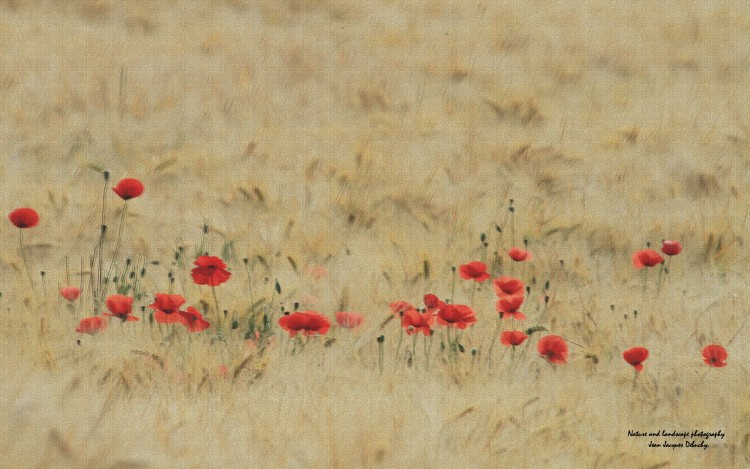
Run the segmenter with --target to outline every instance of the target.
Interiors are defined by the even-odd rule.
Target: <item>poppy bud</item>
[[[377,342],[382,344],[384,341],[384,335],[379,335],[381,336],[378,336],[376,340],[377,340]]]

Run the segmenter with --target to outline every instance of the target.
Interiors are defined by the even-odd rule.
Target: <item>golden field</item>
[[[24,205],[38,210],[41,222],[23,233],[34,290],[23,265],[16,227],[1,222],[0,282],[0,466],[109,468],[254,467],[747,467],[750,463],[749,355],[747,218],[750,205],[750,15],[740,2],[496,2],[303,0],[152,2],[4,0],[0,4],[0,201],[5,214]],[[130,176],[144,181],[145,193],[129,203],[115,272],[128,257],[146,270],[135,314],[169,288],[168,273],[190,305],[206,304],[212,328],[202,333],[172,332],[147,322],[115,324],[95,337],[74,332],[80,318],[96,314],[89,288],[90,260],[98,240],[104,192],[107,266],[113,253],[123,203],[103,184],[104,169],[116,180]],[[190,282],[189,266],[173,262],[178,245],[192,255],[201,245],[205,223],[207,252],[224,257],[234,276],[216,289],[219,303],[242,325],[256,312],[314,308],[332,318],[337,310],[359,311],[367,321],[357,332],[332,327],[327,339],[313,338],[295,355],[284,331],[275,325],[275,343],[262,354],[245,343],[243,326],[217,340],[213,292]],[[439,348],[441,330],[436,328],[428,369],[422,341],[400,340],[398,320],[380,327],[397,299],[420,305],[425,292],[451,298],[474,307],[479,321],[461,339],[467,350],[453,362]],[[496,325],[493,288],[454,278],[450,268],[485,257],[499,274],[518,275],[533,288],[522,309],[529,318],[517,327],[545,326],[513,357],[496,342],[491,366],[487,359]],[[677,239],[686,247],[672,262],[659,291],[655,268],[647,279],[630,264],[633,251]],[[628,431],[724,431],[708,448],[648,448],[648,438],[628,436]],[[553,366],[535,353],[537,338],[550,332],[571,341],[568,364]],[[711,342],[727,347],[728,366],[714,369],[703,364],[700,350]],[[638,344],[651,354],[637,380],[621,353]],[[526,239],[534,259],[514,266],[503,252]],[[68,305],[56,292],[67,283],[80,284],[85,288],[80,304]],[[376,337],[385,336],[382,375]],[[549,280],[549,304],[544,312],[543,286]]]

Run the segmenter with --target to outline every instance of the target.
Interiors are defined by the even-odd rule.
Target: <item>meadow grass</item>
[[[697,4],[569,2],[371,2],[332,1],[56,2],[14,0],[0,2],[0,118],[0,200],[6,213],[25,205],[40,212],[40,225],[23,232],[35,291],[29,287],[14,226],[1,223],[0,349],[0,466],[9,467],[496,467],[740,467],[750,464],[750,407],[744,396],[748,375],[748,252],[743,240],[747,231],[750,127],[743,111],[750,103],[746,32],[750,18],[735,1]],[[126,258],[144,272],[134,310],[141,322],[118,324],[95,336],[74,333],[80,318],[97,314],[89,286],[91,257],[100,235],[104,170],[116,181],[130,176],[144,181],[145,193],[128,203],[123,240],[112,271],[122,272]],[[538,325],[573,342],[568,364],[552,366],[536,353],[537,333],[513,355],[495,343],[491,368],[487,356],[497,320],[491,286],[453,279],[451,268],[478,259],[492,260],[493,275],[516,274],[532,288],[524,305],[525,327]],[[397,319],[381,327],[394,300],[420,304],[425,292],[448,298],[471,305],[479,321],[462,336],[466,351],[453,361],[439,348],[441,329],[436,328],[428,369],[421,338],[401,342]],[[298,354],[274,322],[275,343],[261,353],[244,342],[249,317],[296,307],[332,315],[337,311],[359,311],[367,320],[357,332],[333,328],[325,338],[312,338]],[[206,314],[214,328],[198,334],[149,323],[140,308],[171,287]],[[222,308],[242,325],[216,341],[212,290],[192,283],[189,268],[200,248],[227,261],[233,278],[215,289]],[[659,291],[653,270],[643,291],[643,274],[631,266],[631,253],[667,238],[683,242]],[[707,450],[648,448],[646,439],[627,436],[628,430],[725,431]],[[123,204],[108,191],[105,263],[112,255]],[[621,352],[635,345],[647,347],[651,354],[637,380]],[[728,348],[728,367],[708,368],[700,350],[711,342]],[[503,251],[526,240],[534,260],[514,266]],[[85,292],[72,309],[58,294],[58,286],[80,283]],[[382,374],[376,337],[384,336]]]

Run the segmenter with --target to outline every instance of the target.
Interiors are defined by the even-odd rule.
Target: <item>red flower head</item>
[[[103,316],[116,317],[120,319],[124,322],[126,321],[131,322],[138,321],[139,318],[131,314],[133,299],[134,298],[119,294],[115,294],[108,297],[106,301],[106,305],[110,312],[108,313],[103,313]]]
[[[79,297],[80,293],[80,288],[73,286],[66,287],[60,287],[60,295],[68,301],[75,301]]]
[[[99,316],[95,316],[82,319],[75,331],[79,333],[84,333],[92,335],[104,330],[107,328],[108,324],[107,320],[104,318]]]
[[[421,331],[425,336],[431,336],[431,326],[435,317],[432,313],[421,313],[412,307],[405,312],[402,318],[401,325],[406,331],[408,335],[412,335]]]
[[[155,296],[155,301],[148,307],[157,311],[154,312],[154,319],[159,323],[170,324],[182,322],[182,317],[178,314],[174,314],[179,312],[179,307],[185,303],[185,298],[178,294],[173,294],[157,293]]]
[[[143,193],[144,189],[143,184],[139,180],[131,178],[125,178],[118,182],[118,184],[112,189],[116,194],[124,200],[128,200],[139,196]]]
[[[432,294],[425,294],[423,300],[425,305],[428,313],[436,313],[438,310],[446,305],[446,303],[439,299],[436,295]]]
[[[521,293],[516,295],[513,295],[501,297],[496,303],[496,309],[503,319],[510,317],[513,317],[518,320],[523,320],[527,318],[522,312],[518,311],[525,298]]]
[[[487,267],[485,263],[478,261],[474,261],[460,266],[459,271],[461,277],[466,280],[474,280],[478,282],[483,282],[491,277],[487,271]]]
[[[394,316],[398,316],[400,315],[409,309],[413,309],[414,307],[406,301],[396,301],[389,305],[391,311]]]
[[[508,346],[515,346],[519,345],[525,341],[529,337],[524,332],[520,331],[504,331],[501,335],[500,340],[503,345]]]
[[[568,353],[568,349],[567,345],[562,337],[555,335],[548,335],[539,340],[537,347],[539,354],[552,363],[557,364],[566,364]]]
[[[623,352],[623,356],[624,360],[634,367],[636,371],[640,372],[643,368],[643,362],[648,358],[649,354],[648,350],[643,347],[634,347]]]
[[[311,336],[315,334],[325,335],[330,327],[330,322],[326,317],[315,311],[305,311],[301,312],[296,312],[281,317],[278,322],[281,327],[289,333],[290,337],[295,337],[297,333],[301,332],[307,336]]]
[[[38,225],[39,217],[36,211],[30,208],[17,208],[9,213],[8,217],[12,224],[18,228],[29,228]]]
[[[704,362],[710,366],[715,367],[723,367],[727,365],[726,360],[728,356],[727,352],[723,347],[719,345],[712,344],[707,346],[702,350],[702,354],[704,358]]]
[[[645,249],[637,251],[633,254],[632,260],[633,266],[637,269],[641,269],[644,267],[652,267],[661,263],[664,261],[663,257],[655,251],[651,249]]]
[[[339,326],[350,329],[355,329],[362,325],[364,321],[364,316],[355,312],[336,312],[336,320]]]
[[[197,267],[193,268],[191,272],[195,283],[201,285],[217,286],[227,281],[230,277],[231,273],[224,269],[228,266],[218,257],[214,256],[199,256],[194,263]]]
[[[524,283],[520,279],[504,276],[494,279],[493,284],[495,294],[499,297],[518,294],[523,294],[525,287]]]
[[[190,332],[199,332],[207,329],[211,324],[205,320],[200,312],[196,308],[189,306],[186,311],[179,311],[173,315],[179,318],[179,322],[183,323],[187,327]]]
[[[669,240],[662,240],[662,246],[661,250],[665,255],[672,256],[679,254],[682,250],[682,246],[679,241]]]
[[[474,311],[467,305],[448,304],[441,308],[437,316],[437,320],[439,324],[446,325],[450,327],[455,327],[459,329],[463,329],[472,324],[477,322]]]
[[[516,247],[512,247],[508,252],[509,257],[510,256],[512,260],[517,261],[527,261],[532,259],[532,254],[528,251]]]

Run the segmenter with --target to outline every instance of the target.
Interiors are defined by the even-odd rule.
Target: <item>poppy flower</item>
[[[524,283],[519,279],[512,277],[503,276],[493,280],[493,287],[496,295],[499,297],[518,294],[519,293],[523,294],[525,287]]]
[[[205,320],[200,312],[196,308],[189,306],[186,311],[179,311],[173,315],[178,317],[180,322],[184,324],[190,332],[199,332],[207,329],[211,324]],[[154,316],[155,316],[160,312],[157,311]],[[178,295],[169,295],[172,296],[180,296]]]
[[[545,358],[550,362],[556,364],[565,364],[568,356],[568,348],[566,342],[562,337],[555,335],[548,335],[539,340],[537,347],[539,354]]]
[[[113,191],[121,198],[124,200],[128,200],[139,196],[143,193],[144,189],[143,184],[139,180],[131,178],[126,178],[119,181],[117,185],[113,187]]]
[[[665,255],[672,256],[679,254],[682,250],[682,246],[679,241],[669,240],[662,240],[662,246],[661,250]]]
[[[342,327],[350,329],[354,329],[362,325],[364,321],[364,316],[355,312],[336,312],[336,318],[337,324]]]
[[[508,254],[512,260],[520,262],[521,261],[527,261],[532,259],[532,255],[529,251],[521,249],[517,247],[512,247],[508,252]]]
[[[438,310],[446,305],[446,303],[438,298],[435,294],[425,294],[423,300],[425,305],[427,309],[427,312],[433,314],[437,314]]]
[[[408,335],[412,335],[421,331],[425,336],[431,336],[431,326],[435,317],[432,313],[421,313],[412,307],[405,312],[402,318],[401,325],[406,331]]]
[[[62,297],[68,301],[75,301],[79,297],[80,293],[80,288],[73,286],[66,287],[61,287],[59,291]]]
[[[632,260],[633,266],[637,269],[641,269],[644,267],[652,267],[661,263],[664,262],[664,258],[655,251],[651,249],[645,249],[637,251],[633,254]]]
[[[623,352],[623,356],[624,360],[634,367],[636,371],[640,372],[643,368],[642,362],[646,360],[649,356],[649,352],[646,348],[642,347],[633,347]]]
[[[415,309],[412,305],[405,301],[397,301],[390,304],[389,307],[393,315],[397,316],[406,311],[410,309]]]
[[[103,317],[99,316],[95,316],[82,319],[75,331],[79,333],[84,333],[88,334],[93,335],[97,333],[106,329],[108,325],[108,321]]]
[[[330,322],[326,317],[315,311],[304,311],[302,312],[295,312],[291,314],[282,316],[278,322],[281,327],[289,333],[290,338],[295,337],[297,333],[301,332],[307,336],[311,336],[315,334],[325,335],[330,327]]]
[[[191,273],[195,283],[201,285],[217,286],[227,281],[230,277],[231,273],[224,269],[228,266],[218,257],[214,256],[199,256],[193,263],[198,267],[192,268]]]
[[[108,297],[106,301],[106,305],[109,310],[108,314],[103,312],[103,316],[116,317],[120,319],[124,322],[134,322],[139,320],[139,318],[131,314],[133,299],[134,298],[119,294],[115,294]]]
[[[496,309],[503,319],[510,317],[513,317],[518,320],[523,320],[527,318],[522,312],[518,311],[524,300],[524,296],[520,293],[515,295],[503,296],[496,303]]]
[[[437,319],[438,323],[450,327],[455,327],[459,329],[463,329],[472,324],[477,322],[474,311],[468,305],[451,304],[447,304],[438,312]]]
[[[185,298],[178,294],[173,294],[157,293],[155,296],[155,301],[148,307],[157,311],[154,312],[154,319],[159,323],[170,324],[182,322],[182,317],[178,314],[180,306],[186,302]]]
[[[708,365],[714,367],[723,367],[727,365],[726,361],[725,361],[728,355],[726,351],[723,347],[719,345],[711,344],[703,348],[702,353],[704,358],[704,362]]]
[[[459,271],[461,277],[466,280],[474,280],[478,282],[483,282],[491,277],[487,271],[487,267],[485,263],[478,261],[474,261],[460,266]]]
[[[506,346],[515,346],[519,345],[525,341],[528,337],[528,335],[521,331],[517,331],[506,331],[502,332],[500,339],[501,343]]]
[[[30,208],[19,208],[14,210],[9,213],[8,217],[12,224],[18,228],[24,229],[36,226],[38,224],[39,218],[38,213],[34,210]]]

